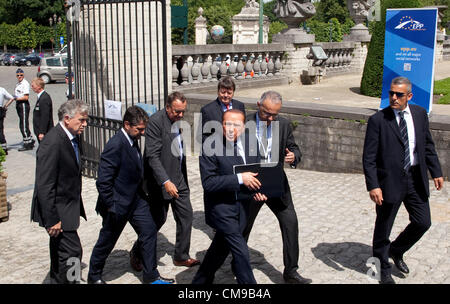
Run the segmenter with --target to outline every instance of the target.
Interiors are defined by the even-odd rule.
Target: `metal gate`
[[[139,103],[154,104],[159,110],[163,105],[168,93],[168,67],[167,38],[170,33],[166,15],[167,5],[166,0],[143,0],[139,1],[123,0],[100,0],[92,1],[80,0],[74,2],[77,7],[72,7],[72,44],[71,44],[75,82],[75,97],[81,99],[90,105],[90,112],[88,126],[83,134],[81,146],[83,150],[82,163],[82,169],[83,175],[96,178],[100,155],[106,143],[121,127],[121,121],[105,118],[105,100],[121,101],[122,105],[122,115],[129,106]]]

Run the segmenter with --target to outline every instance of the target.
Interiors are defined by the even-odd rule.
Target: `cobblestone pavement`
[[[300,274],[312,279],[314,283],[352,283],[375,284],[366,274],[369,269],[365,264],[371,253],[371,239],[375,217],[374,206],[365,190],[364,176],[359,174],[339,174],[287,169],[293,194],[295,207],[299,220],[300,259],[299,264]],[[49,258],[48,247],[48,237],[44,230],[29,221],[32,189],[8,196],[12,206],[9,221],[0,224],[0,283],[48,283]],[[394,269],[394,277],[398,283],[450,283],[450,215],[449,182],[445,182],[444,191],[431,190],[432,227],[419,242],[404,257],[412,272],[406,277]],[[282,243],[277,220],[268,207],[263,207],[257,219],[249,241],[251,260],[257,283],[283,283]],[[188,165],[194,213],[194,220],[191,247],[191,256],[202,259],[214,233],[204,222],[202,191],[198,169],[198,158],[189,157]],[[140,283],[141,273],[134,272],[129,265],[129,251],[136,237],[131,225],[127,225],[105,266],[103,278],[110,283]],[[84,177],[82,194],[88,218],[87,222],[83,220],[78,231],[83,245],[82,276],[86,280],[90,253],[97,239],[101,224],[101,217],[96,215],[94,210],[97,194],[94,180]],[[176,278],[177,283],[190,283],[198,267],[190,269],[172,266],[172,257],[175,239],[175,222],[170,212],[167,222],[158,235],[158,269],[163,276]],[[216,283],[235,283],[231,270],[229,257],[216,276]],[[406,226],[408,219],[406,211],[401,207],[391,236],[396,236]]]
[[[365,264],[371,253],[371,242],[375,216],[375,208],[365,189],[364,175],[358,174],[339,174],[287,169],[298,219],[300,248],[299,270],[302,275],[312,279],[314,283],[352,283],[377,284],[366,275],[369,268]],[[5,120],[5,133],[10,151],[4,166],[8,176],[7,182],[8,200],[12,206],[9,221],[0,223],[0,283],[49,283],[48,271],[50,262],[48,245],[49,239],[45,231],[35,223],[30,223],[30,209],[35,177],[35,151],[18,152],[21,142],[16,111],[11,107]],[[445,182],[444,190],[436,191],[430,183],[431,195],[430,200],[433,225],[420,241],[405,255],[405,259],[412,273],[405,277],[394,268],[394,279],[399,283],[450,283],[450,182]],[[281,235],[276,218],[267,207],[263,207],[255,223],[249,242],[250,254],[257,283],[283,283],[282,275],[283,269]],[[188,157],[188,170],[194,216],[190,255],[202,260],[213,235],[213,231],[205,224],[203,208],[202,190],[198,168],[198,158]],[[109,283],[141,283],[141,274],[133,271],[129,265],[129,251],[137,235],[128,224],[104,267],[104,279]],[[168,219],[158,235],[158,269],[163,276],[176,278],[177,283],[190,283],[198,268],[173,267],[172,258],[175,239],[175,222],[170,210]],[[88,222],[82,220],[79,233],[83,247],[82,278],[86,279],[90,255],[101,226],[101,218],[94,211],[97,194],[94,179],[83,178],[83,194]],[[49,84],[46,89],[53,98],[55,123],[57,107],[65,100],[63,83]],[[0,67],[0,85],[13,92],[15,67]],[[228,259],[216,275],[216,283],[235,283]],[[401,207],[391,237],[398,235],[408,222],[406,210]],[[26,78],[31,81],[36,71],[35,67],[25,67]],[[308,94],[306,85],[297,93]],[[32,108],[37,96],[31,92]],[[342,100],[342,105],[350,105]],[[446,114],[436,110],[437,114]]]

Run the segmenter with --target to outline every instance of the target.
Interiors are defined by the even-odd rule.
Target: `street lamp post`
[[[57,28],[57,24],[61,23],[62,21],[61,17],[58,17],[55,13],[53,16],[49,18],[49,23],[52,28],[53,25],[54,33],[54,37],[55,35],[54,42],[54,52],[57,52],[58,50],[58,45]]]

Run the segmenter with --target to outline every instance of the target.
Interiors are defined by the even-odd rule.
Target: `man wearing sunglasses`
[[[367,188],[371,199],[376,205],[376,219],[373,240],[373,256],[381,261],[380,284],[395,284],[391,274],[390,256],[399,271],[408,274],[409,270],[402,256],[421,238],[431,225],[430,207],[428,199],[429,195],[429,184],[427,171],[429,171],[437,190],[441,190],[444,184],[441,168],[429,128],[428,116],[425,109],[417,105],[407,104],[413,97],[411,81],[404,77],[397,77],[392,80],[389,95],[390,106],[371,116],[368,122],[363,153],[363,165]],[[402,202],[409,214],[410,223],[393,242],[388,239],[397,213]]]
[[[15,90],[14,98],[9,101],[5,106],[6,108],[14,101],[16,101],[16,108],[19,118],[19,128],[22,134],[23,138],[23,147],[19,148],[18,151],[22,151],[33,150],[35,141],[32,137],[29,127],[29,116],[30,108],[29,99],[30,85],[28,81],[24,78],[24,71],[19,68],[16,72],[16,76],[18,81],[16,85]]]

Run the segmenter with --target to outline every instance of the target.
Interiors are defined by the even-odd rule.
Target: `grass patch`
[[[437,81],[435,81],[434,86],[434,95],[445,95],[438,100],[438,104],[450,104],[450,77],[448,78]]]
[[[440,104],[450,104],[450,94],[446,95],[445,95],[438,100],[437,103]]]

